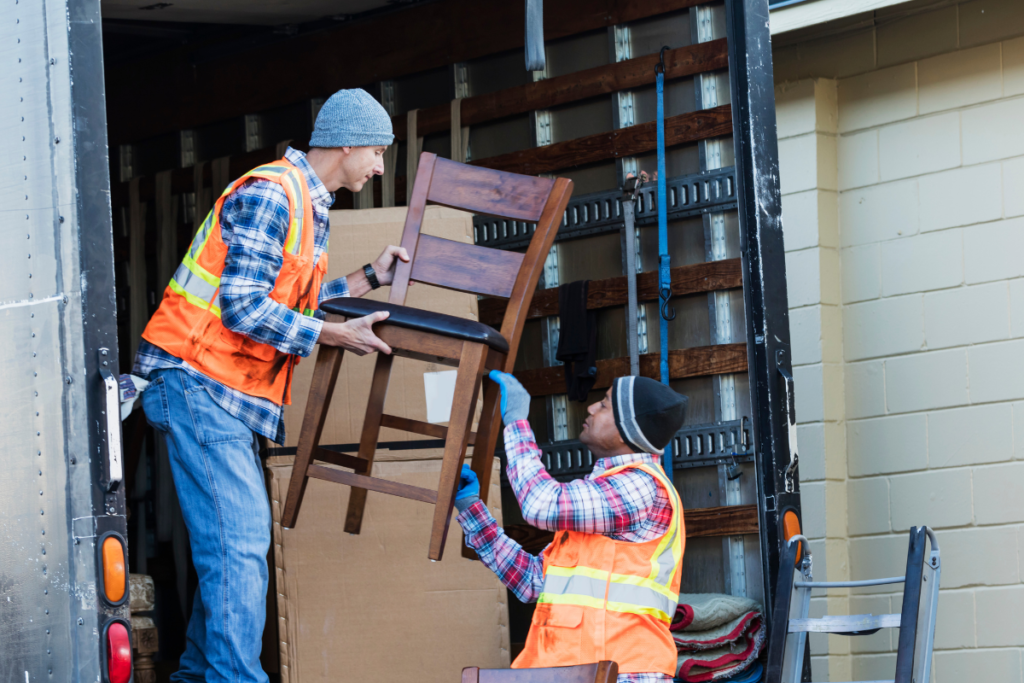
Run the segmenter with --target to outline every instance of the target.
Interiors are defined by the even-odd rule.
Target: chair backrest
[[[391,303],[404,304],[409,283],[416,281],[465,292],[510,299],[500,331],[510,344],[509,368],[513,361],[527,313],[525,304],[533,294],[572,192],[572,181],[564,178],[539,178],[461,164],[424,152],[421,156],[412,192],[401,244],[411,256],[411,263],[398,263],[389,299]],[[538,224],[526,253],[518,253],[457,242],[420,233],[426,203],[432,203],[477,213]]]
[[[462,683],[615,683],[618,673],[617,664],[612,661],[603,661],[595,663],[566,667],[531,669],[480,669],[473,667],[464,669],[462,675]]]

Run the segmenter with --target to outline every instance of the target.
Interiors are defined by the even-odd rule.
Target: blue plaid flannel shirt
[[[323,324],[321,318],[302,315],[271,299],[268,295],[273,289],[283,261],[283,250],[289,223],[288,198],[279,183],[252,178],[225,199],[221,214],[221,236],[228,249],[221,281],[220,297],[223,323],[228,329],[261,343],[269,344],[282,352],[306,357],[313,351]],[[211,379],[184,361],[143,339],[136,355],[133,374],[147,378],[156,370],[175,368],[185,371],[203,385],[218,404],[254,431],[279,444],[284,444],[285,432],[282,407],[266,399],[251,396]],[[329,235],[329,210],[334,201],[334,194],[328,191],[307,161],[304,153],[289,147],[285,155],[304,175],[310,191],[314,213],[314,263],[327,248]],[[345,277],[322,284],[318,301],[350,295]]]

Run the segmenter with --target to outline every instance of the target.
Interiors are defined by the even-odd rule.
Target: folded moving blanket
[[[758,602],[750,598],[721,594],[685,594],[680,594],[677,612],[670,629],[674,631],[680,630],[691,631],[706,631],[731,621],[749,612],[760,612],[761,607]]]
[[[671,633],[679,651],[695,651],[712,649],[727,645],[736,641],[755,628],[754,621],[760,622],[761,616],[760,611],[750,611],[735,618],[730,621],[705,631],[678,630]]]
[[[766,633],[761,617],[759,616],[749,621],[747,630],[732,642],[709,649],[681,651],[678,658],[678,678],[688,683],[701,683],[707,681],[719,681],[744,671],[754,663],[765,645]]]
[[[678,676],[683,681],[697,683],[705,681],[720,681],[744,672],[753,664],[764,647],[766,634],[759,603],[748,598],[719,594],[681,594],[677,611],[670,628],[679,653],[678,664]]]

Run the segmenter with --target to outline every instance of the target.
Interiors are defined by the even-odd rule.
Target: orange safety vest
[[[668,628],[678,605],[685,538],[682,506],[674,487],[660,466],[634,463],[610,469],[598,477],[609,476],[628,468],[636,468],[651,474],[668,494],[673,511],[668,530],[661,537],[645,542],[617,541],[602,535],[568,531],[559,532],[544,553],[544,581],[524,649],[512,664],[513,668],[561,667],[608,660],[617,661],[619,673],[653,673],[676,674],[677,650]]]
[[[310,317],[317,308],[321,284],[327,271],[328,255],[325,251],[314,265],[314,215],[309,190],[302,172],[285,158],[256,168],[237,179],[222,194],[205,220],[165,291],[160,305],[143,332],[143,338],[222,384],[252,396],[268,399],[279,405],[290,404],[290,382],[298,356],[283,353],[270,345],[257,342],[226,328],[222,322],[219,291],[227,250],[221,236],[220,213],[227,197],[251,177],[280,183],[289,200],[289,227],[283,251],[283,263],[269,298]]]

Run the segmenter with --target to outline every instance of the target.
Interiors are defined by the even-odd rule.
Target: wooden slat
[[[552,178],[510,176],[505,172],[482,168],[474,168],[438,156],[434,162],[434,168],[427,197],[427,201],[474,213],[499,216],[520,221],[537,222],[540,218],[555,182]]]
[[[448,428],[442,425],[428,423],[416,420],[385,414],[382,417],[381,426],[391,428],[441,439],[447,439]],[[468,444],[475,444],[476,433],[470,431]]]
[[[745,343],[716,345],[669,351],[670,378],[674,379],[743,372],[747,371],[747,352]],[[533,397],[566,393],[564,369],[560,366],[515,372],[516,377]],[[597,361],[597,379],[593,389],[608,388],[614,378],[629,375],[629,357]],[[640,375],[656,379],[660,376],[660,354],[646,354],[640,356]]]
[[[656,148],[656,123],[652,121],[631,127],[470,162],[470,164],[492,169],[528,175],[537,175],[604,160],[650,152]],[[731,110],[728,104],[719,107],[666,118],[666,145],[671,146],[731,134],[732,130]],[[230,158],[230,177],[235,178],[261,164],[275,161],[276,149],[270,147]],[[194,174],[191,168],[173,170],[171,177],[172,195],[194,191]],[[140,201],[150,201],[155,194],[154,180],[150,177],[143,177],[139,184]],[[112,205],[119,206],[127,203],[127,182],[112,186]],[[405,196],[405,176],[397,176],[396,181],[396,197]],[[211,168],[208,164],[204,170],[204,182],[211,182]],[[304,149],[304,145],[294,144],[297,148]]]
[[[369,84],[523,47],[524,2],[479,2],[475,0],[441,0],[396,12],[268,43],[230,30],[159,55],[108,66],[106,80],[110,147],[330,94],[341,88],[365,87]],[[544,38],[551,40],[691,7],[707,0],[547,0],[544,9]]]
[[[361,489],[379,492],[432,504],[436,502],[437,492],[432,490],[345,471],[314,464],[308,467],[308,476]]]
[[[368,461],[362,459],[357,456],[336,451],[329,450],[318,446],[314,451],[314,460],[323,461],[340,467],[344,467],[352,469],[359,473],[364,473],[369,470]]]
[[[740,258],[671,268],[671,277],[673,297],[697,293],[723,290],[743,287]],[[592,310],[627,305],[627,279],[623,276],[589,282],[587,308]],[[558,288],[536,291],[527,315],[531,319],[559,314]],[[498,298],[484,298],[479,301],[479,320],[490,325],[500,325],[507,305],[506,300]],[[658,273],[654,271],[638,274],[638,297],[639,301],[651,301],[658,298]]]
[[[684,516],[687,538],[742,535],[759,533],[759,526],[757,508],[754,504],[742,506],[729,506],[706,508],[689,509],[685,511]]]
[[[704,537],[719,537],[759,533],[758,511],[755,505],[745,505],[690,509],[685,510],[684,515],[687,538]],[[555,534],[526,524],[504,526],[505,533],[531,554],[537,554],[551,543]]]
[[[607,160],[642,154],[656,149],[657,135],[656,122],[652,121],[630,127],[488,158],[471,161],[474,165],[528,175],[536,175]],[[731,105],[723,105],[718,107],[670,117],[665,120],[666,147],[732,134]]]
[[[524,258],[524,254],[454,241],[427,234],[420,234],[411,267],[411,280],[460,291],[489,296],[507,297],[511,294]]]
[[[507,89],[484,95],[463,99],[461,106],[461,122],[465,127],[532,111],[574,102],[654,83],[654,69],[660,58],[657,53]],[[728,67],[727,44],[725,38],[666,51],[665,55],[666,79],[670,80]],[[419,110],[417,117],[417,131],[419,136],[449,131],[451,123],[451,109],[449,103]],[[392,118],[396,139],[405,140],[407,127],[406,115],[402,114]]]

